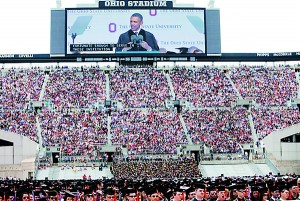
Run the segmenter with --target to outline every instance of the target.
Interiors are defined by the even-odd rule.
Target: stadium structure
[[[86,5],[75,8],[51,9],[51,49],[49,54],[0,54],[0,61],[2,65],[0,77],[1,84],[0,121],[0,177],[7,177],[24,179],[31,178],[38,180],[80,179],[84,176],[89,176],[93,179],[104,178],[163,178],[270,175],[300,174],[300,118],[299,114],[300,102],[300,52],[240,53],[221,53],[220,10],[213,8],[213,1],[205,8],[184,7],[167,1],[115,1],[100,1],[93,5]],[[128,44],[117,44],[119,35],[129,29],[128,22],[132,13],[142,13],[144,17],[144,28],[153,32],[160,47],[158,51],[140,51],[116,52],[117,47],[125,48]],[[161,170],[166,165],[181,167],[180,171],[175,171],[168,174]],[[159,163],[160,169],[151,175],[152,170],[145,167],[151,163]],[[142,42],[137,38],[131,37],[130,45],[142,46]],[[183,41],[182,37],[188,30],[189,34]],[[133,169],[137,164],[145,169]],[[94,23],[101,21],[99,27]]]

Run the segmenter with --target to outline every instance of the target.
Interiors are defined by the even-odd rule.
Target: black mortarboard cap
[[[272,192],[280,189],[278,187],[277,185],[271,185],[273,186],[269,186],[269,190]]]
[[[126,196],[127,195],[131,193],[136,193],[137,191],[135,189],[131,188],[127,188],[125,191]]]
[[[225,191],[225,186],[224,185],[220,185],[215,188],[219,191]]]
[[[187,189],[186,192],[187,195],[192,192],[195,192],[195,189],[192,187],[191,187]]]
[[[28,194],[29,196],[29,193],[27,189],[19,189],[16,193],[17,197],[22,198],[20,197],[24,194]]]
[[[113,188],[109,188],[105,190],[104,189],[104,194],[109,195],[114,195],[115,194],[115,190],[111,189]]]
[[[14,192],[10,191],[7,191],[5,192],[6,198],[9,198],[7,196],[15,196]]]
[[[263,194],[268,193],[268,188],[265,187],[261,187],[259,190],[260,193]]]
[[[34,196],[39,196],[39,198],[45,197],[46,195],[47,194],[43,191],[41,190],[37,190],[33,192]]]
[[[157,193],[157,188],[153,187],[151,189],[150,187],[147,191],[146,189],[146,194],[149,195],[151,195]]]
[[[173,189],[174,194],[176,192],[183,192],[184,190],[180,188],[176,187],[174,188]]]
[[[291,188],[294,186],[295,186],[299,185],[297,183],[297,179],[293,179],[287,183],[288,187]]]
[[[66,201],[67,196],[68,197],[74,198],[76,196],[74,194],[69,191],[65,191],[65,195],[64,196]]]
[[[251,186],[251,192],[255,191],[259,191],[260,187],[258,186]]]
[[[242,189],[245,190],[246,186],[245,184],[236,184],[235,187],[235,189],[240,190]]]
[[[195,189],[205,189],[206,187],[204,183],[195,183],[194,186]]]
[[[84,195],[88,195],[93,194],[94,190],[92,189],[86,189],[82,190],[84,193]]]
[[[282,185],[278,186],[279,191],[281,192],[285,190],[289,191],[289,189],[287,185]]]
[[[216,191],[216,187],[213,185],[208,186],[206,187],[207,191],[210,191],[208,192],[212,191]]]
[[[167,199],[170,199],[172,197],[173,191],[172,189],[167,189],[164,194]]]
[[[56,191],[48,191],[47,194],[49,196],[57,196],[58,194],[58,192]]]

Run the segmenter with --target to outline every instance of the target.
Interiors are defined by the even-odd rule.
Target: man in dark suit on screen
[[[118,47],[116,48],[116,52],[138,51],[159,51],[159,47],[155,38],[153,34],[140,28],[143,23],[143,16],[139,13],[135,13],[131,15],[130,22],[131,29],[124,33],[120,35],[118,40],[118,44],[124,45],[126,47]]]

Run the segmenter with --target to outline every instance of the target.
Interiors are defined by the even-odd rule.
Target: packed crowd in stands
[[[131,154],[156,153],[176,153],[176,148],[181,144],[187,144],[189,135],[193,143],[204,143],[210,147],[213,153],[235,153],[240,151],[240,144],[252,142],[251,133],[247,116],[249,112],[253,117],[254,126],[259,137],[263,138],[271,132],[300,122],[298,107],[284,107],[286,101],[296,97],[297,91],[296,75],[293,69],[285,67],[272,68],[243,66],[229,69],[228,74],[243,98],[253,98],[261,107],[252,106],[251,112],[243,108],[222,109],[217,106],[231,106],[236,101],[237,96],[225,73],[220,69],[212,67],[195,68],[177,67],[170,71],[171,80],[175,91],[176,99],[185,99],[191,102],[194,107],[213,107],[210,109],[202,109],[190,111],[183,111],[182,115],[188,131],[187,136],[177,113],[164,108],[165,100],[170,99],[171,93],[167,78],[163,72],[149,66],[137,68],[126,66],[121,67],[110,71],[110,94],[111,100],[121,99],[128,110],[117,110],[112,112],[111,131],[111,144],[126,146]],[[106,81],[104,72],[99,69],[85,69],[79,70],[57,69],[50,72],[48,81],[44,83],[45,77],[45,72],[34,69],[17,71],[9,70],[1,72],[0,127],[4,130],[14,132],[28,137],[33,141],[38,142],[36,119],[37,112],[42,130],[43,145],[62,147],[62,153],[68,156],[89,155],[94,151],[94,144],[104,144],[108,142],[107,114],[102,111],[95,111],[83,112],[78,110],[68,111],[64,108],[87,108],[100,100],[105,100]],[[45,84],[45,95],[41,97],[43,101],[48,100],[56,106],[56,111],[45,107],[40,111],[36,111],[30,101],[39,100],[43,84]],[[155,110],[148,110],[142,107],[155,108]],[[281,106],[277,108],[269,108],[274,105]]]
[[[42,87],[44,80],[44,73],[36,70],[23,70],[21,71],[9,70],[6,72],[2,72],[2,75],[0,75],[1,90],[0,97],[0,105],[5,109],[24,109],[26,104],[31,100],[39,100],[39,98]]]
[[[105,74],[98,70],[92,69],[81,72],[68,70],[58,70],[50,74],[43,99],[45,100],[49,100],[55,104],[56,108],[70,107],[75,108],[89,107],[101,100],[105,100]]]
[[[132,109],[111,111],[111,144],[126,146],[130,155],[135,153],[136,157],[130,156],[129,160],[113,160],[112,171],[115,177],[111,179],[105,178],[93,180],[86,177],[82,180],[37,181],[6,178],[0,180],[0,200],[12,201],[17,200],[87,200],[92,197],[96,201],[102,200],[111,201],[122,200],[137,201],[137,197],[140,201],[175,201],[178,193],[179,200],[194,201],[189,192],[196,196],[196,189],[201,189],[201,199],[217,200],[241,200],[245,197],[253,201],[265,200],[295,200],[300,199],[299,176],[294,174],[286,175],[276,175],[233,177],[222,176],[210,178],[203,178],[193,158],[171,158],[153,160],[144,156],[138,157],[145,153],[170,153],[175,156],[177,145],[187,144],[189,135],[193,143],[199,144],[203,143],[211,148],[212,153],[223,153],[230,157],[232,153],[240,153],[240,144],[253,142],[249,123],[248,114],[252,115],[255,129],[259,137],[263,138],[271,132],[300,122],[299,109],[295,107],[284,107],[287,101],[296,98],[297,88],[295,72],[288,68],[279,68],[245,67],[229,69],[229,75],[243,98],[254,99],[261,107],[252,107],[250,111],[243,107],[215,108],[192,110],[183,110],[182,116],[189,132],[186,137],[179,115],[175,112],[159,108],[164,106],[164,101],[170,98],[170,91],[165,74],[152,68],[146,69],[133,69],[121,68],[113,71],[110,78],[111,98],[115,100],[121,99],[125,105]],[[1,88],[0,101],[0,129],[9,131],[29,137],[33,141],[38,142],[36,116],[38,118],[42,131],[42,141],[44,146],[55,146],[61,148],[61,162],[97,162],[103,158],[107,159],[106,155],[95,155],[95,147],[108,143],[108,113],[100,110],[81,110],[105,98],[105,74],[97,70],[78,72],[66,70],[51,71],[43,100],[49,100],[55,104],[57,110],[46,108],[36,112],[32,107],[25,107],[29,100],[39,100],[45,74],[34,70],[15,72],[10,70],[0,75]],[[197,107],[207,107],[232,106],[237,97],[228,79],[221,70],[214,68],[201,68],[197,69],[177,68],[170,72],[177,99],[186,99]],[[51,165],[51,159],[43,156],[40,168],[45,168]],[[152,110],[143,108],[136,109],[135,107],[152,107],[157,109]],[[254,197],[255,191],[259,192],[260,197]],[[281,106],[274,108],[269,106]]]
[[[240,151],[240,144],[247,144],[253,142],[250,129],[247,110],[243,107],[238,107],[228,110],[229,109],[201,110],[196,110],[184,111],[182,115],[184,119],[189,133],[191,137],[193,143],[204,143],[211,148],[212,153],[232,153]]]
[[[165,160],[161,160],[149,161],[148,160],[142,161],[125,161],[127,162],[119,161],[114,161],[112,165],[112,169],[115,179],[139,179],[170,178],[186,178],[201,177],[200,171],[199,171],[197,163],[194,159],[190,158],[182,157],[181,158],[175,159],[170,158]]]
[[[228,79],[222,71],[217,68],[207,67],[192,69],[183,67],[181,68],[178,67],[172,70],[170,75],[172,80],[173,85],[177,100],[183,99],[191,102],[194,107],[216,107],[225,106],[229,107],[234,103],[237,98],[237,96],[233,88]]]
[[[112,144],[119,145],[126,145],[130,154],[155,153],[169,153],[171,154],[176,153],[176,145],[187,143],[187,138],[180,122],[179,116],[176,112],[155,110],[124,110],[120,111],[112,112],[112,116],[111,125]]]
[[[47,167],[51,167],[53,163],[52,158],[47,156],[43,156],[43,157],[38,158],[38,164],[37,168],[40,170],[42,169],[46,169]]]
[[[300,123],[300,116],[298,107],[288,107],[290,108],[283,107],[279,107],[274,109],[270,108],[256,108],[252,109],[252,113],[254,125],[255,128],[259,138],[263,139],[264,137],[274,131],[282,129],[298,123]]]
[[[300,177],[294,174],[282,175],[274,175],[270,174],[264,176],[240,177],[227,177],[222,175],[215,177],[210,177],[204,178],[200,176],[196,177],[143,179],[129,179],[103,178],[92,181],[91,177],[84,174],[82,180],[40,180],[38,181],[30,179],[26,180],[19,180],[15,178],[4,178],[0,180],[0,200],[13,201],[53,200],[60,201],[97,201],[101,200],[110,201],[120,201],[124,200],[133,201],[195,201],[199,200],[208,201],[240,201],[296,200],[300,200]]]
[[[123,104],[127,107],[149,107],[154,108],[159,107],[163,107],[165,103],[165,100],[170,99],[170,91],[167,80],[163,72],[157,70],[153,68],[141,69],[133,69],[127,68],[123,66],[112,72],[110,79],[111,99],[118,100],[122,100]]]
[[[34,141],[38,143],[39,139],[37,133],[36,121],[36,117],[33,111],[13,110],[8,110],[6,111],[0,111],[0,128],[3,130],[12,132],[21,135],[25,136]]]
[[[287,101],[297,97],[297,91],[298,87],[297,85],[295,72],[292,68],[288,67],[281,67],[275,68],[259,66],[255,67],[242,66],[240,67],[232,68],[230,72],[230,76],[236,87],[240,93],[243,98],[248,99],[253,99],[257,103],[263,106],[281,106],[286,105]]]
[[[91,155],[94,150],[96,145],[103,144],[107,143],[107,114],[103,111],[98,110],[92,111],[86,111],[80,110],[61,112],[63,111],[54,111],[45,109],[38,115],[42,130],[43,146],[52,146],[61,147],[61,152],[66,155],[74,156],[79,155]]]

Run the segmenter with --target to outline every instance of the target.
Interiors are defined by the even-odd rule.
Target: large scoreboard
[[[101,57],[124,57],[129,56],[153,57],[201,57],[221,55],[220,16],[219,10],[210,10],[203,8],[196,8],[174,7],[169,5],[164,7],[155,6],[151,0],[153,7],[146,6],[134,5],[132,0],[132,5],[125,7],[121,4],[112,6],[108,2],[108,7],[88,8],[67,8],[63,10],[51,10],[51,32],[50,55],[55,56],[60,55],[60,56],[84,58]],[[134,35],[132,16],[138,15],[142,16],[141,29],[143,34]],[[105,6],[109,0],[102,3]],[[144,46],[145,41],[150,46]]]
[[[206,54],[205,9],[176,8],[174,9],[86,9],[66,9],[66,54],[121,54],[125,53],[168,54],[180,54],[195,53]],[[141,46],[142,41],[148,42],[147,39],[152,39],[141,35],[142,38],[135,37],[134,31],[128,32],[135,26],[130,23],[131,15],[140,14],[143,18],[141,28],[146,31],[152,33],[159,48],[153,49],[146,52],[134,47]],[[128,39],[120,42],[119,37],[124,33],[124,40],[127,36]],[[121,51],[128,46],[134,46],[128,51]]]
[[[222,62],[249,61],[253,62],[262,61],[299,61],[300,57],[300,52],[283,52],[235,53],[221,53],[220,14],[220,9],[213,9],[186,7],[177,7],[172,1],[156,0],[143,1],[99,0],[98,5],[88,6],[77,8],[55,9],[51,9],[50,50],[50,54],[0,54],[0,63],[30,63],[63,62],[110,62],[129,63],[134,62],[150,64],[154,62],[173,61],[189,61]],[[119,40],[132,28],[131,15],[139,13],[143,18],[142,29],[152,34],[154,40],[157,44],[157,48],[153,48],[149,51],[139,51],[138,47],[145,41],[151,43],[147,39],[147,33],[142,36],[135,36],[127,34],[127,40]],[[132,51],[123,51],[124,48],[132,48]]]

